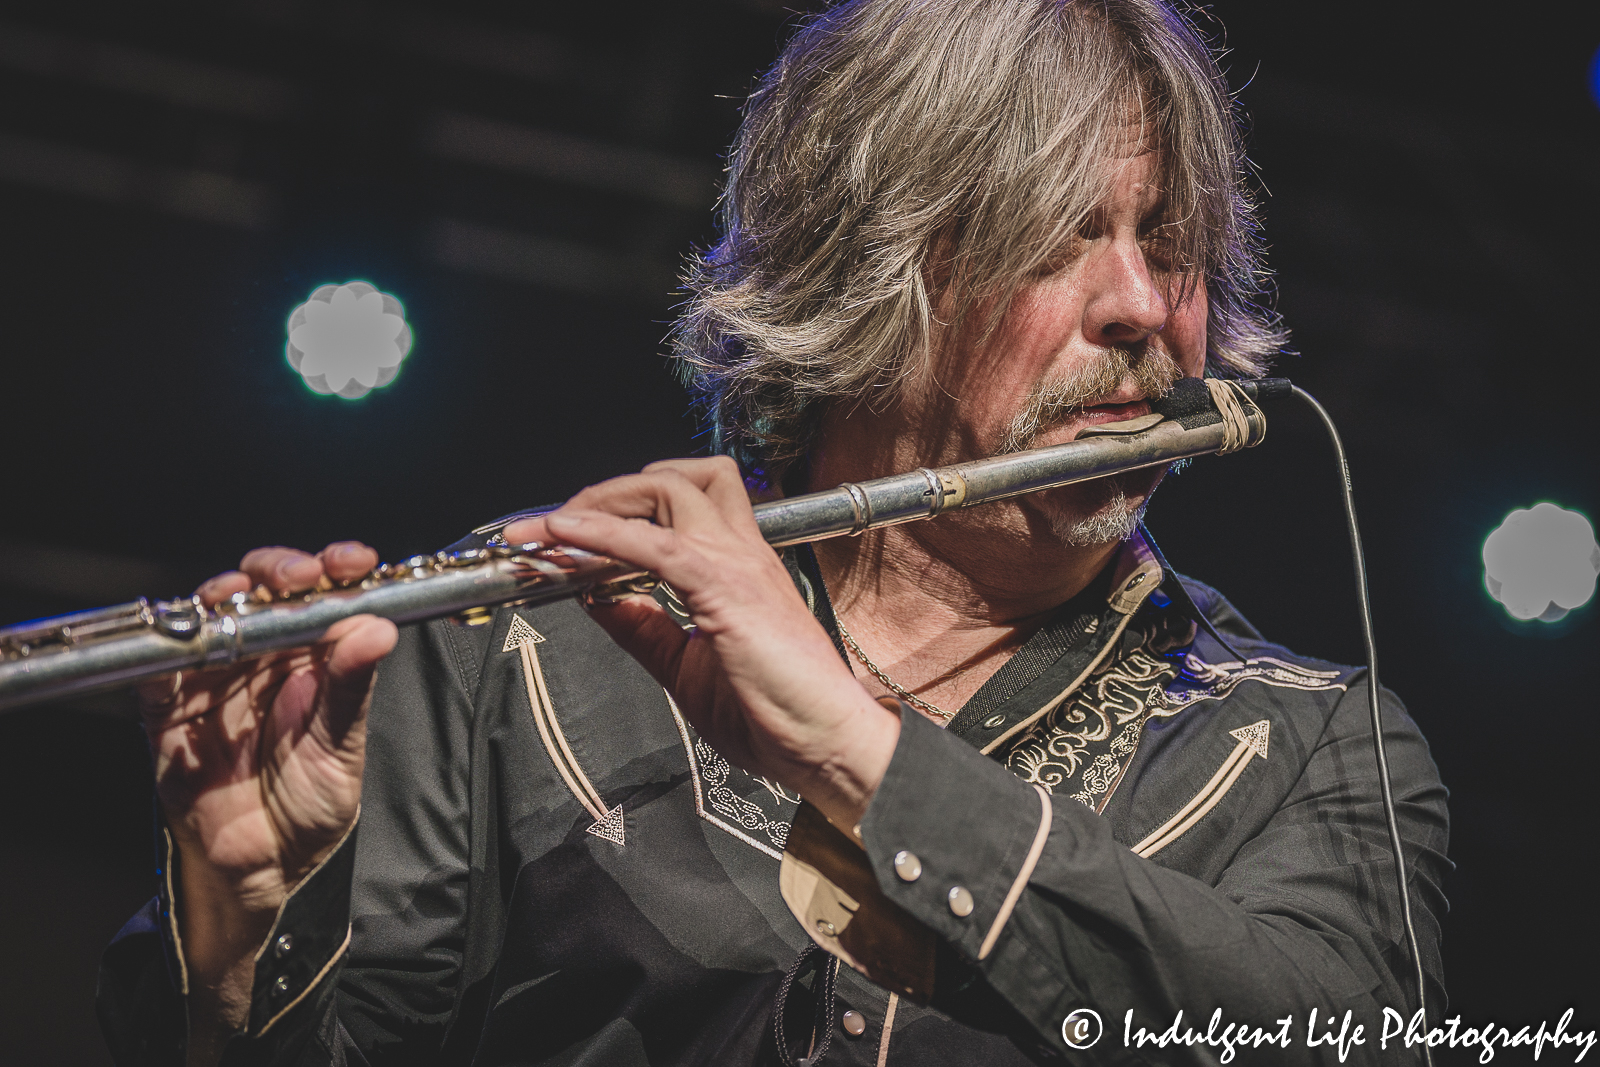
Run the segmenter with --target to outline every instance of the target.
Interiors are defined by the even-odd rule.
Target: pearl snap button
[[[896,875],[904,882],[914,882],[922,875],[922,867],[919,857],[910,851],[902,850],[895,855],[893,864]]]
[[[841,1021],[844,1029],[851,1037],[860,1037],[866,1030],[866,1021],[861,1014],[853,1010],[844,1011]]]
[[[948,901],[950,909],[955,916],[964,918],[970,915],[974,909],[974,900],[970,892],[964,887],[958,885],[951,888],[948,894]]]

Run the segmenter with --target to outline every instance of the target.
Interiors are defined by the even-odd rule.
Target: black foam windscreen
[[[1200,378],[1182,378],[1177,381],[1169,394],[1151,405],[1154,411],[1189,428],[1193,425],[1202,425],[1221,419],[1207,387]]]
[[[1176,382],[1170,394],[1152,404],[1152,410],[1188,429],[1192,429],[1219,421],[1221,416],[1204,381],[1197,378],[1184,378]],[[1236,382],[1251,399],[1259,403],[1290,395],[1293,387],[1287,378],[1264,378],[1253,380],[1240,380]]]

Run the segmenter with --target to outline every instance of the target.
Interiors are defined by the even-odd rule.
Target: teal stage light
[[[340,285],[326,284],[314,290],[306,301],[293,310],[287,324],[286,359],[315,393],[355,400],[393,381],[413,344],[413,334],[405,319],[403,306],[398,299],[363,281],[353,281]]]
[[[1582,514],[1545,501],[1529,509],[1513,510],[1483,545],[1484,581],[1489,592],[1515,619],[1555,622],[1593,598],[1600,569],[1600,548],[1591,522]]]

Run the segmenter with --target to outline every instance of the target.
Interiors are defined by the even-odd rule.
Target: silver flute
[[[508,603],[536,604],[579,595],[602,601],[651,591],[655,579],[634,565],[565,545],[490,545],[483,548],[421,556],[378,567],[362,580],[281,596],[260,588],[212,606],[197,597],[139,601],[0,628],[0,711],[155,678],[175,671],[216,666],[318,642],[331,625],[350,616],[370,614],[405,623],[472,613]],[[775,547],[849,535],[1100,477],[1254,445],[1264,438],[1266,425],[1257,403],[1290,392],[1285,378],[1238,382],[1186,379],[1147,416],[1091,427],[1072,442],[877,479],[756,505],[754,513],[765,540]]]

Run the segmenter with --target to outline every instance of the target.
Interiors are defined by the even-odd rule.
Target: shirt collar
[[[1112,577],[1108,594],[1108,603],[1112,610],[1125,615],[1133,615],[1155,591],[1167,582],[1169,570],[1154,543],[1141,524],[1121,546],[1111,565]]]

